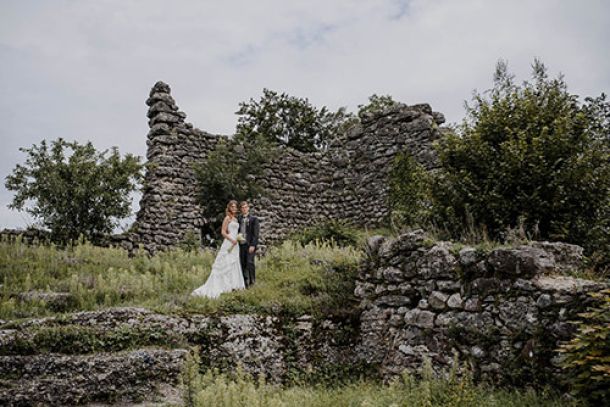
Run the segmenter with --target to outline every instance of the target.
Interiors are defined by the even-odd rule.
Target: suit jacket
[[[246,217],[240,215],[238,219],[240,226],[240,231],[242,222],[246,221],[246,240],[245,245],[257,247],[259,239],[260,231],[260,224],[259,220],[256,216],[250,215]]]

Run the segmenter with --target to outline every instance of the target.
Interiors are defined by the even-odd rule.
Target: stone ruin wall
[[[430,242],[420,230],[387,240],[379,236],[369,239],[367,258],[362,265],[355,292],[361,301],[360,338],[356,353],[367,362],[379,365],[381,376],[392,377],[404,371],[419,372],[427,358],[437,372],[450,370],[456,357],[460,368],[471,367],[478,378],[498,383],[560,386],[563,373],[559,365],[560,355],[556,350],[559,344],[570,339],[576,328],[572,323],[592,300],[588,293],[608,288],[608,284],[568,276],[583,265],[582,247],[563,243],[535,242],[522,246],[484,251],[447,242]]]
[[[379,226],[388,215],[388,189],[386,179],[391,163],[396,154],[406,149],[428,169],[435,167],[436,160],[431,143],[442,136],[438,126],[444,122],[443,114],[433,111],[428,104],[409,106],[401,105],[377,114],[368,114],[361,118],[361,124],[352,129],[324,152],[304,153],[285,147],[274,161],[267,164],[261,181],[266,191],[265,196],[254,202],[253,211],[261,220],[261,237],[264,245],[283,239],[295,230],[329,219],[345,219],[358,226],[371,227]],[[169,248],[181,242],[189,229],[199,234],[204,223],[197,200],[197,186],[192,167],[193,163],[203,160],[221,137],[200,130],[185,122],[186,114],[180,111],[171,95],[170,87],[161,81],[153,86],[147,101],[149,124],[145,184],[138,214],[131,232],[122,243],[128,250],[141,243],[151,253]]]

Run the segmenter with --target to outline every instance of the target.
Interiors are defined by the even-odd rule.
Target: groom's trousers
[[[245,286],[248,287],[255,283],[255,258],[256,252],[252,253],[249,253],[249,244],[240,244],[239,247],[240,258],[240,262],[244,279]]]

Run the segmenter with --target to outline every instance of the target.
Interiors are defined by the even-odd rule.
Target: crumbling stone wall
[[[428,168],[436,167],[436,160],[431,143],[442,136],[439,127],[444,121],[443,115],[433,111],[428,104],[410,106],[400,105],[376,114],[367,114],[361,118],[361,123],[323,152],[303,153],[284,147],[278,158],[266,166],[265,175],[261,181],[267,192],[263,198],[254,202],[253,210],[261,219],[261,235],[264,244],[282,239],[295,230],[328,219],[347,219],[356,225],[373,227],[380,225],[389,212],[387,201],[387,174],[392,160],[397,153],[406,149],[421,163]],[[178,109],[167,84],[158,81],[153,87],[147,100],[150,131],[148,135],[147,169],[143,194],[133,230],[122,243],[128,248],[140,243],[151,252],[168,248],[180,242],[189,230],[199,232],[204,222],[197,201],[197,187],[192,168],[193,163],[204,159],[221,136],[213,135],[200,130],[185,122],[186,115]]]
[[[391,377],[405,370],[418,372],[427,357],[435,370],[450,369],[456,356],[461,366],[472,366],[477,376],[499,382],[518,384],[548,383],[556,386],[560,373],[557,349],[559,343],[571,337],[575,326],[569,323],[591,300],[587,293],[605,288],[602,283],[561,275],[581,266],[583,248],[563,243],[536,242],[513,248],[499,248],[488,252],[445,242],[429,242],[422,232],[404,234],[396,239],[372,238],[369,242],[368,259],[363,263],[355,293],[361,300],[361,339],[356,352],[369,363],[380,364],[382,376]]]
[[[190,229],[198,234],[203,222],[197,200],[197,188],[192,164],[205,158],[218,140],[217,136],[202,131],[185,122],[186,114],[180,111],[170,93],[170,86],[161,82],[154,84],[146,103],[150,107],[147,114],[150,130],[147,137],[147,161],[143,192],[138,213],[132,231],[122,243],[130,250],[134,244],[142,243],[146,249],[152,252],[165,249],[179,243]]]

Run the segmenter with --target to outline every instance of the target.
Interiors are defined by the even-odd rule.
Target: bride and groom
[[[243,201],[238,205],[241,213],[238,217],[237,201],[231,200],[227,205],[221,231],[224,238],[213,264],[211,272],[205,284],[194,290],[191,295],[196,296],[203,296],[211,298],[216,298],[222,293],[238,289],[244,289],[255,283],[255,256],[260,230],[260,224],[258,218],[249,214],[249,205],[247,201]]]

